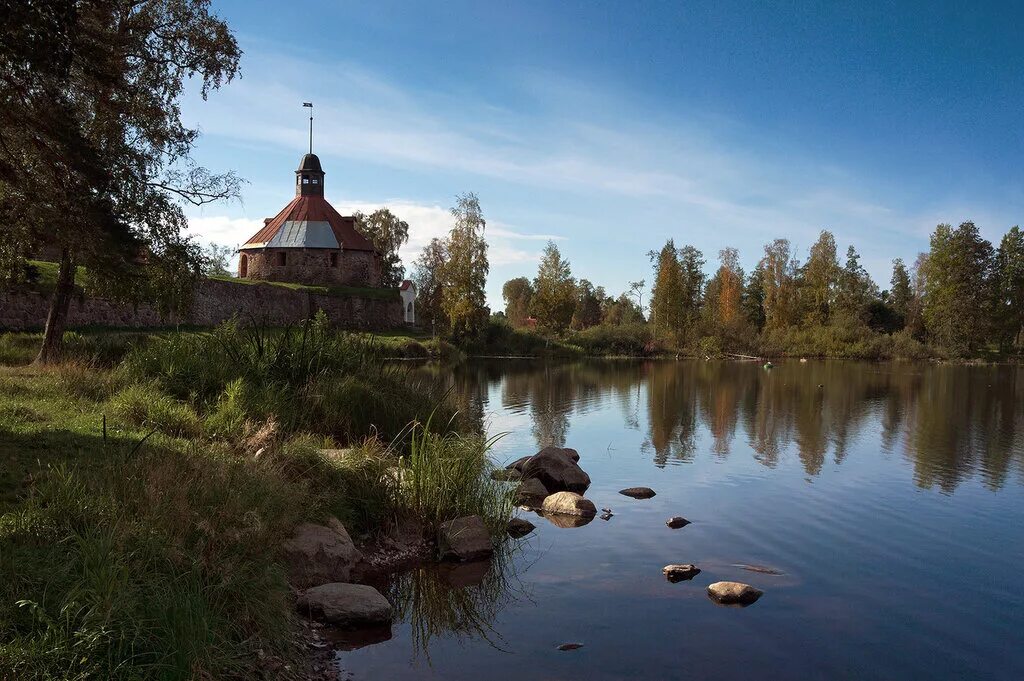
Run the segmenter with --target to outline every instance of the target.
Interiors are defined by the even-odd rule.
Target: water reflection
[[[577,416],[600,409],[602,414],[621,414],[623,428],[641,431],[656,466],[692,462],[697,455],[728,459],[738,438],[751,448],[756,462],[774,468],[786,452],[794,451],[808,477],[818,476],[830,460],[840,466],[851,450],[852,443],[867,431],[879,439],[884,452],[896,452],[912,459],[916,484],[952,493],[959,483],[977,473],[990,489],[1000,488],[1011,474],[1024,475],[1021,433],[1024,384],[1020,368],[1007,366],[963,366],[837,362],[787,362],[769,371],[753,363],[688,361],[548,363],[522,362],[473,362],[456,370],[450,380],[466,401],[477,404],[476,413],[520,412],[529,414],[534,446],[565,446],[570,422]],[[704,428],[710,438],[710,451],[697,450],[698,435]]]

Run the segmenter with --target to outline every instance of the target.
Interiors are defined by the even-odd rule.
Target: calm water
[[[1024,371],[1008,368],[820,362],[784,364],[769,372],[754,364],[689,362],[594,362],[563,364],[506,361],[471,363],[452,374],[457,390],[477,402],[491,433],[508,432],[494,453],[503,462],[552,444],[575,447],[594,483],[586,496],[615,512],[613,519],[565,530],[527,513],[539,530],[496,564],[419,571],[397,578],[389,591],[403,613],[387,641],[339,654],[341,665],[358,679],[957,679],[1023,679],[1024,662]],[[762,600],[745,609],[715,606],[705,595],[705,586],[717,580],[741,580],[764,589]],[[690,582],[667,583],[660,570],[667,563],[694,563],[704,571]],[[636,501],[617,494],[619,488],[648,485],[659,493],[652,500]],[[747,572],[736,564],[766,565],[785,573],[777,576]],[[676,531],[663,524],[672,515],[684,515],[693,524]],[[566,642],[584,643],[581,650],[560,653],[555,647]]]

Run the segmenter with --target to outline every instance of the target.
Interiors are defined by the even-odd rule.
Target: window
[[[307,177],[303,177],[302,182],[305,186],[305,184],[309,184],[309,178]]]
[[[335,252],[330,252],[329,257],[330,267],[337,267],[338,263],[338,254]]]
[[[277,255],[277,266],[286,266],[286,253],[280,251]]]
[[[313,178],[312,180],[312,184],[318,184],[318,180],[317,178]]]
[[[242,279],[247,277],[248,263],[248,259],[246,254],[241,254],[240,259],[239,275]]]

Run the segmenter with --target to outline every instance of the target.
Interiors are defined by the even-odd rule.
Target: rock
[[[506,470],[513,470],[517,471],[521,473],[522,469],[525,465],[532,457],[528,455],[520,458],[506,466]]]
[[[597,514],[597,509],[593,502],[573,492],[563,491],[548,496],[544,500],[542,508],[545,514],[555,514],[581,516],[591,518]]]
[[[556,650],[563,651],[571,651],[579,649],[583,647],[583,644],[579,643],[565,643],[558,646]]]
[[[524,504],[528,506],[535,506],[550,494],[549,492],[541,482],[534,478],[523,480],[517,491],[516,504]]]
[[[694,565],[690,564],[671,564],[663,567],[663,572],[668,580],[672,583],[691,579],[702,571]]]
[[[609,512],[604,512],[599,516],[601,520],[606,521],[610,520],[614,515],[613,513]]]
[[[733,564],[734,567],[738,567],[745,570],[762,574],[777,576],[784,575],[782,571],[767,566],[742,564]]]
[[[746,584],[735,582],[724,581],[711,584],[707,589],[708,594],[710,598],[718,603],[728,605],[748,605],[753,603],[763,595],[762,591]]]
[[[328,583],[349,581],[353,570],[364,558],[352,541],[345,528],[336,518],[330,518],[325,525],[305,523],[298,526],[291,537],[281,547],[290,583],[299,588],[306,588]]]
[[[542,517],[552,525],[561,529],[570,529],[582,527],[590,523],[594,520],[594,516],[567,515],[567,514],[554,513],[546,514],[539,512],[540,517]]]
[[[521,518],[513,518],[508,521],[507,531],[508,535],[516,539],[520,538],[529,534],[535,529],[535,525],[529,521]]]
[[[472,561],[489,557],[493,552],[493,547],[489,533],[481,518],[474,515],[455,519],[441,524],[438,533],[438,544],[441,558],[462,561]]]
[[[345,583],[330,583],[308,589],[298,597],[297,606],[300,612],[312,618],[342,627],[356,627],[385,624],[391,621],[392,607],[385,597],[371,586]]]
[[[490,477],[494,480],[504,482],[512,482],[521,480],[522,476],[520,472],[514,469],[498,469],[491,472]]]
[[[591,481],[589,475],[576,464],[579,457],[575,450],[552,447],[546,447],[528,460],[523,466],[521,470],[524,479],[534,478],[540,481],[550,493],[568,491],[582,494],[589,488]]]
[[[666,521],[666,525],[672,529],[679,529],[689,524],[691,522],[680,516],[675,516]]]
[[[656,492],[650,488],[646,487],[633,487],[620,490],[620,494],[636,499],[648,499],[655,496]]]

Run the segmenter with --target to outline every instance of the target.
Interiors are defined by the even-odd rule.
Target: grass
[[[309,285],[287,282],[278,282],[248,279],[217,275],[208,277],[212,280],[247,286],[266,286],[299,291],[305,291],[322,295],[338,297],[359,297],[388,300],[401,298],[398,289],[390,288],[359,287],[349,286],[323,286]]]
[[[499,537],[512,507],[507,488],[489,479],[488,446],[439,385],[421,382],[408,368],[388,368],[365,338],[333,333],[319,320],[302,329],[267,330],[228,325],[213,332],[154,335],[111,344],[81,341],[81,358],[56,367],[0,367],[0,679],[240,679],[257,677],[260,652],[293,662],[279,678],[296,678],[302,666],[290,593],[277,549],[298,522],[335,515],[358,537],[415,518],[429,536],[446,519],[478,513]],[[355,446],[348,455],[334,459],[321,451],[344,441]],[[0,336],[0,347],[16,350],[26,342]]]

